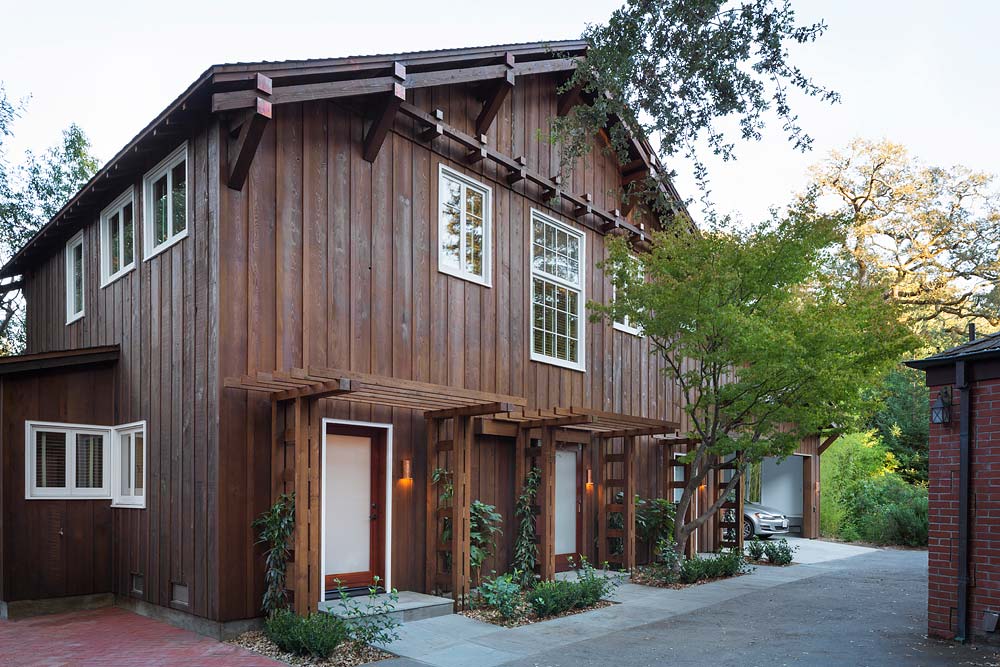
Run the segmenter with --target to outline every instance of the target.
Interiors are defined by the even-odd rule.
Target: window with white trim
[[[105,499],[110,497],[110,463],[107,450],[111,434],[109,428],[103,427],[41,422],[26,422],[25,458],[26,464],[25,490],[27,499],[61,497],[88,499]]]
[[[134,239],[134,190],[131,187],[102,212],[100,221],[101,235],[101,261],[102,287],[106,286],[135,267]]]
[[[614,328],[633,335],[642,336],[642,330],[638,326],[633,324],[627,315],[623,315],[621,320],[616,320],[612,323]],[[638,278],[642,270],[642,264],[640,259],[634,256],[630,256],[630,263],[633,270],[633,275]],[[617,299],[617,288],[612,284],[612,299]]]
[[[113,506],[145,508],[146,473],[145,422],[140,422],[117,427],[112,430],[112,438],[115,446],[113,463],[116,474],[114,490]]]
[[[440,164],[438,193],[439,203],[439,271],[487,286],[491,284],[491,189],[484,185]]]
[[[66,325],[84,317],[85,283],[84,252],[84,239],[82,230],[72,238],[66,245]]]
[[[146,174],[143,181],[143,193],[144,207],[143,224],[144,256],[147,260],[187,236],[188,230],[187,161],[187,144],[184,143],[159,164]]]
[[[585,239],[583,233],[531,209],[531,282],[532,304],[531,359],[554,364],[577,370],[585,370],[584,353],[584,275]]]

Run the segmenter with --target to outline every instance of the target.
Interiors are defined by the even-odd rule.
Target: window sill
[[[101,285],[101,290],[111,285],[120,279],[131,273],[135,268],[135,264],[134,261],[131,265],[115,274],[110,276],[103,281]]]
[[[532,352],[530,356],[531,361],[559,367],[583,373],[586,373],[586,367],[584,363],[575,363],[564,360],[558,358],[550,357]]]
[[[111,504],[111,508],[130,509],[146,509],[146,503],[137,503],[117,502],[113,501]]]
[[[480,277],[473,274],[464,273],[458,269],[445,265],[439,265],[438,270],[439,272],[456,278],[488,288],[492,288],[491,281],[483,277]]]
[[[25,494],[25,500],[57,500],[61,501],[68,500],[109,500],[111,499],[109,495],[83,495],[66,493],[64,494],[38,495],[33,495]]]
[[[622,323],[617,322],[613,322],[613,329],[638,337],[643,337],[642,331],[638,328],[629,326]]]
[[[85,311],[81,311],[81,312],[77,314],[67,318],[66,323],[67,326],[82,319],[85,315]]]
[[[185,230],[161,244],[149,250],[144,257],[144,261],[148,261],[185,239],[188,235],[188,230],[186,227]]]

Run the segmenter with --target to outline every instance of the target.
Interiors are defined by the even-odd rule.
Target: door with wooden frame
[[[578,445],[560,446],[556,450],[555,473],[555,564],[557,572],[569,570],[571,562],[579,566],[582,550],[583,469],[582,447]]]
[[[336,590],[338,584],[346,588],[368,587],[377,575],[384,583],[386,482],[386,429],[328,423],[325,440],[326,456],[324,472],[326,479],[323,527],[325,544],[324,580],[326,591]]]

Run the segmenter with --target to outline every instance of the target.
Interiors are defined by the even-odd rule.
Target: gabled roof
[[[195,127],[204,122],[213,112],[252,110],[262,92],[275,103],[374,94],[391,90],[403,69],[406,89],[502,79],[513,66],[515,76],[573,70],[577,58],[585,55],[589,44],[582,40],[569,40],[325,59],[212,65],[106,164],[83,188],[0,269],[0,279],[21,274],[36,257],[48,254],[94,217],[107,201],[150,168]],[[645,138],[641,138],[632,143],[641,160],[650,170],[663,171]],[[585,201],[580,205],[591,210]]]
[[[950,365],[960,360],[978,360],[993,357],[1000,357],[1000,333],[986,335],[923,359],[905,362],[908,367],[919,369],[925,369],[937,366]]]

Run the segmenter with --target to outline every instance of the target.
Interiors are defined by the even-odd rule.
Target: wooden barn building
[[[508,569],[513,551],[514,505],[529,465],[543,471],[538,520],[542,576],[550,576],[572,553],[628,567],[643,556],[630,529],[634,494],[669,497],[685,481],[673,455],[683,451],[686,426],[678,392],[640,333],[626,323],[590,322],[585,302],[613,299],[611,283],[599,268],[608,234],[622,234],[639,244],[659,222],[621,199],[623,184],[659,168],[645,140],[635,139],[625,167],[605,150],[607,137],[597,135],[591,156],[560,181],[559,149],[544,139],[552,119],[587,99],[558,90],[586,51],[585,42],[570,41],[338,59],[212,66],[134,138],[0,271],[0,276],[21,280],[27,304],[27,354],[0,360],[0,609],[11,616],[49,601],[119,604],[220,636],[259,616],[265,565],[251,522],[283,492],[296,492],[296,529],[289,583],[299,612],[317,608],[334,578],[357,586],[376,576],[398,590],[451,593],[460,606],[468,589],[469,505],[475,499],[497,506],[507,529],[486,571]],[[805,496],[808,531],[818,526],[818,451],[813,441]],[[456,489],[444,507],[429,477],[437,467],[448,471]],[[703,529],[694,548],[707,551],[720,544],[724,521]],[[439,538],[446,516],[456,529],[447,543]],[[710,500],[716,479],[698,497]]]

